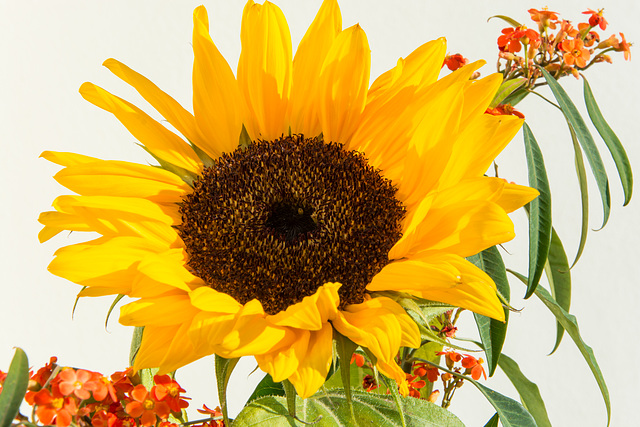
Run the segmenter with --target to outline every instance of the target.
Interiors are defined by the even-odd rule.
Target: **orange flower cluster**
[[[535,79],[541,75],[537,68],[545,68],[557,78],[570,74],[578,78],[580,72],[596,63],[611,62],[611,58],[607,53],[613,51],[623,52],[625,60],[630,59],[630,44],[626,40],[623,33],[619,33],[621,40],[614,35],[602,42],[600,35],[596,30],[606,31],[608,24],[603,15],[603,8],[596,11],[590,9],[581,13],[589,15],[587,22],[580,22],[575,28],[571,21],[560,18],[559,13],[545,9],[528,9],[531,20],[537,24],[538,31],[522,25],[502,29],[497,41],[500,50],[499,58],[507,63],[498,66],[506,79],[524,77],[528,79],[527,87],[533,87]],[[519,54],[524,48],[524,52],[521,57]]]
[[[56,357],[51,357],[50,361],[36,372],[31,374],[25,401],[34,408],[34,414],[42,425],[54,425],[58,427],[67,427],[71,425],[79,427],[132,427],[142,426],[165,427],[176,427],[180,425],[167,420],[171,415],[180,419],[182,410],[190,405],[182,394],[186,391],[168,375],[154,376],[154,384],[150,390],[140,383],[138,375],[133,375],[131,368],[113,374],[108,378],[99,373],[86,370],[58,366]],[[220,411],[213,411],[205,407],[205,413],[216,419],[210,419],[193,427],[223,427]],[[17,419],[22,422],[27,421],[27,417],[19,414]],[[7,374],[0,372],[0,385],[4,380]],[[37,425],[35,419],[28,425]]]

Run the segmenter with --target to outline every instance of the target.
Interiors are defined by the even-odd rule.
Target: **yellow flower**
[[[252,355],[274,381],[290,380],[303,398],[311,395],[322,385],[331,363],[334,330],[375,354],[379,371],[402,384],[406,377],[393,359],[401,346],[419,347],[419,328],[398,303],[376,291],[403,292],[503,319],[503,310],[490,277],[463,258],[514,238],[513,225],[507,214],[535,198],[537,191],[482,175],[521,126],[520,118],[483,114],[502,80],[498,74],[470,81],[479,61],[437,80],[446,51],[444,38],[424,44],[369,85],[370,52],[365,32],[357,25],[343,30],[337,0],[325,0],[293,57],[289,30],[281,10],[267,1],[262,6],[249,0],[242,15],[242,49],[236,77],[209,37],[207,11],[201,6],[194,11],[193,115],[146,78],[112,58],[103,65],[134,87],[188,142],[129,103],[92,84],[84,83],[79,91],[86,100],[115,115],[163,168],[118,161],[107,161],[72,153],[44,152],[43,157],[64,167],[54,179],[79,195],[59,196],[54,202],[55,211],[40,214],[42,242],[64,230],[97,232],[103,237],[59,249],[48,270],[83,286],[80,296],[124,294],[137,299],[121,308],[120,323],[146,327],[134,368],[157,367],[165,373],[212,353],[228,358]],[[238,141],[254,141],[238,149]]]

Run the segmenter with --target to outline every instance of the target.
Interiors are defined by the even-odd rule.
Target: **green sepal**
[[[349,366],[352,355],[358,346],[352,341],[334,329],[333,334],[336,347],[337,353],[343,366]],[[340,369],[341,377],[343,384],[345,394],[346,402],[349,408],[350,415],[352,420],[357,423],[353,409],[352,400],[352,394],[350,376],[351,369]]]
[[[148,148],[141,144],[137,144],[153,157],[159,164],[161,168],[173,173],[182,179],[186,183],[191,187],[193,187],[194,183],[197,179],[198,175],[188,170],[168,162],[153,154]]]
[[[239,142],[238,147],[242,149],[245,149],[251,146],[253,142],[252,141],[244,124],[243,123],[241,133],[239,137]]]

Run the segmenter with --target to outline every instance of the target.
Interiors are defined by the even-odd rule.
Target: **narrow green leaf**
[[[589,214],[589,202],[587,178],[582,152],[575,133],[571,125],[569,123],[569,127],[572,138],[574,150],[575,167],[578,179],[581,197],[581,236],[575,258],[571,266],[572,267],[577,263],[581,256],[585,247],[589,228],[588,226]]]
[[[580,351],[592,372],[600,390],[607,410],[607,415],[608,425],[610,424],[611,414],[610,398],[608,389],[605,381],[592,349],[581,338],[576,318],[564,310],[544,288],[537,288],[536,295],[547,307],[561,324],[572,339]],[[521,274],[511,270],[506,270],[514,275],[524,283],[527,284],[527,278]]]
[[[266,374],[264,377],[254,390],[252,394],[249,398],[247,402],[250,402],[259,398],[270,395],[275,396],[284,396],[285,392],[283,386],[281,382],[274,382],[270,374]]]
[[[529,204],[529,279],[525,299],[529,298],[534,292],[540,280],[547,259],[551,237],[551,195],[544,160],[539,146],[529,126],[525,123],[523,127],[524,142],[527,161],[529,185],[539,191],[540,195]]]
[[[230,425],[228,415],[227,398],[226,391],[229,379],[233,370],[240,359],[238,358],[227,359],[215,354],[215,371],[218,395],[225,426]]]
[[[499,427],[499,415],[497,412],[485,425],[484,427]]]
[[[504,307],[505,317],[505,322],[500,321],[474,313],[474,315],[487,360],[489,376],[492,376],[496,370],[506,336],[508,321],[509,310]],[[503,260],[497,248],[495,246],[485,250],[478,254],[468,258],[468,260],[487,273],[495,282],[498,290],[508,301],[510,297],[510,289]]]
[[[472,378],[433,363],[427,360],[415,359],[434,366],[443,371],[470,382],[480,390],[480,391],[496,410],[504,427],[537,427],[534,419],[530,413],[518,402],[487,387],[476,381]]]
[[[606,173],[601,157],[593,139],[585,123],[577,109],[562,86],[543,68],[539,68],[553,93],[565,116],[575,131],[579,141],[584,151],[597,183],[601,198],[603,207],[603,223],[601,228],[605,226],[608,220],[610,212],[610,195],[608,179]]]
[[[515,91],[506,98],[503,100],[503,104],[509,104],[513,106],[515,106],[525,98],[531,93],[529,90],[523,88]]]
[[[545,405],[538,388],[536,384],[530,381],[521,371],[518,365],[514,360],[503,354],[500,359],[499,365],[500,367],[515,387],[519,395],[523,405],[534,418],[538,427],[550,427],[552,426],[549,420]]]
[[[564,310],[568,312],[570,308],[571,298],[571,275],[566,254],[561,241],[555,230],[556,229],[552,229],[552,235],[551,244],[545,270],[553,297]],[[560,344],[564,333],[564,327],[557,321],[556,342],[550,354],[554,353]]]
[[[621,182],[625,196],[624,207],[628,204],[632,197],[633,181],[631,166],[625,150],[619,139],[608,124],[602,114],[596,102],[589,84],[583,74],[584,86],[584,94],[586,106],[591,120],[600,135],[607,146],[614,160]]]
[[[29,370],[28,359],[25,352],[21,348],[17,348],[11,363],[2,387],[2,393],[0,393],[0,427],[9,427],[19,412],[20,406],[25,396],[27,390],[29,379]]]
[[[554,315],[564,328],[575,343],[589,366],[598,384],[606,406],[608,425],[610,424],[611,412],[609,392],[605,381],[592,349],[582,339],[579,330],[576,318],[564,310],[545,289],[539,288],[536,294],[540,299]]]
[[[345,392],[341,389],[333,389],[325,393],[319,393],[307,399],[298,399],[296,409],[299,420],[289,416],[284,397],[269,396],[258,399],[245,406],[234,420],[233,427],[287,427],[311,425],[322,427],[341,427],[374,426],[397,427],[402,427],[400,413],[404,415],[407,427],[463,427],[462,422],[453,414],[437,405],[421,399],[398,397],[403,411],[398,411],[393,399],[389,396],[357,391],[352,391],[353,406],[357,421],[351,421]]]
[[[504,15],[496,15],[489,17],[487,20],[488,23],[491,19],[496,18],[500,19],[508,23],[514,27],[519,27],[523,25],[519,23],[519,22],[512,18]]]
[[[526,83],[527,79],[525,78],[518,78],[516,79],[510,79],[503,82],[499,88],[489,106],[490,108],[494,108],[501,103],[508,97],[510,96]]]

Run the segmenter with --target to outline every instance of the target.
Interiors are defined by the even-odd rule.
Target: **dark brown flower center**
[[[250,147],[225,154],[217,160],[214,166],[206,168],[194,185],[194,191],[183,199],[181,206],[182,222],[179,231],[189,255],[188,268],[212,288],[230,295],[243,304],[255,298],[259,300],[267,313],[274,314],[315,293],[320,286],[328,282],[342,283],[339,293],[342,306],[363,302],[366,284],[388,263],[388,252],[401,236],[401,221],[406,213],[403,205],[395,198],[396,190],[391,183],[370,166],[360,152],[344,150],[340,144],[323,142],[321,138],[306,139],[298,134],[273,141],[256,141]]]

